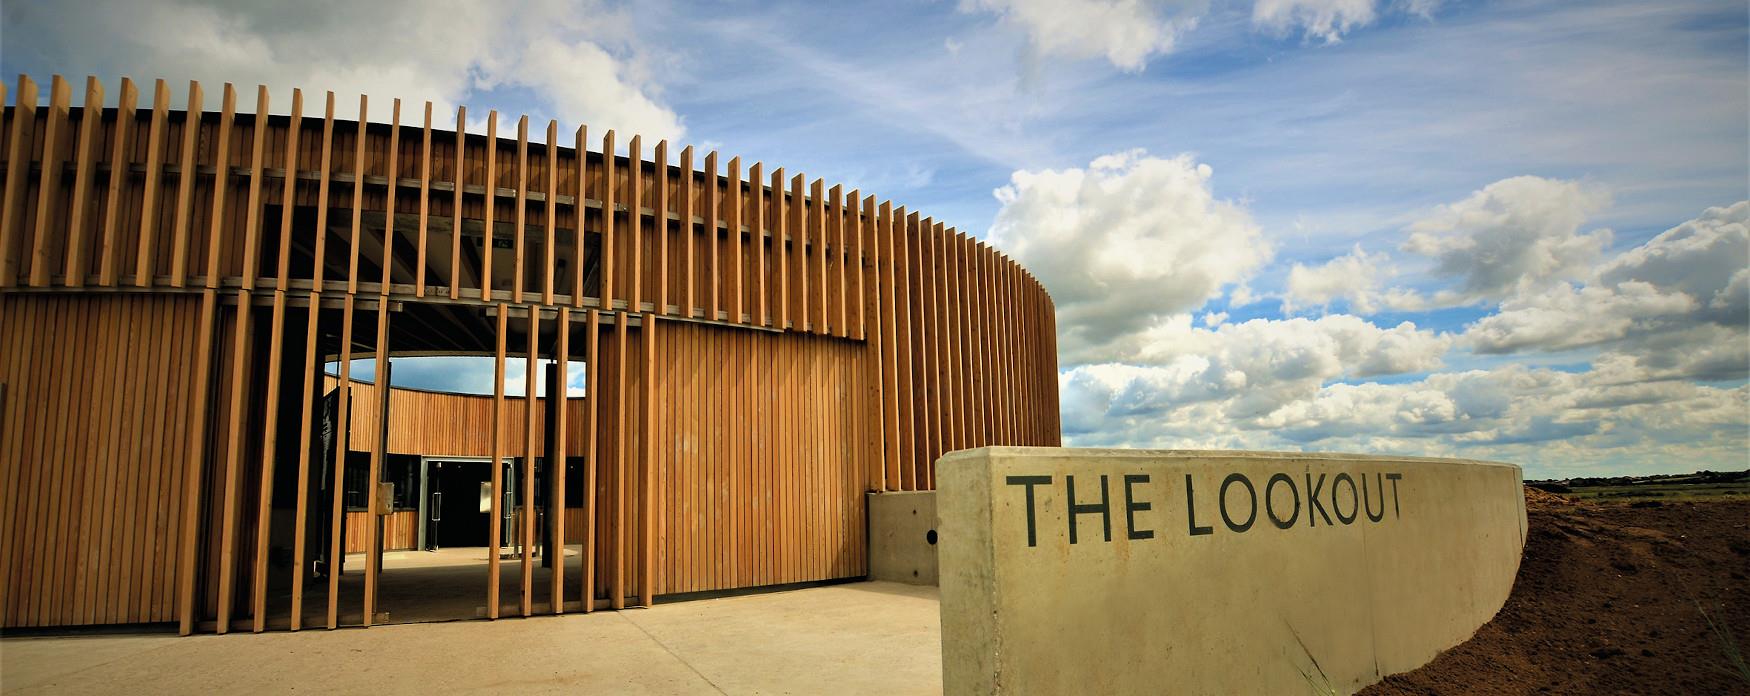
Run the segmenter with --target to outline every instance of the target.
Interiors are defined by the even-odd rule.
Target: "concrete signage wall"
[[[1004,448],[952,452],[940,459],[937,491],[944,682],[948,694],[1201,693],[1346,693],[1428,662],[1440,651],[1466,640],[1501,607],[1510,592],[1524,545],[1525,519],[1520,468],[1509,464],[1442,459],[1289,453]]]
[[[871,492],[867,494],[869,537],[869,579],[920,585],[937,585],[938,573],[935,491],[906,491],[901,492]]]

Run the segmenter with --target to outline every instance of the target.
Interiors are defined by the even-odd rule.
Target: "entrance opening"
[[[431,551],[460,547],[487,547],[489,538],[489,522],[491,511],[490,468],[485,462],[439,461],[427,462],[427,530],[424,548]]]

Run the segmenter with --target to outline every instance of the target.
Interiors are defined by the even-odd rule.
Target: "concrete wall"
[[[938,487],[944,684],[948,694],[1027,693],[1345,693],[1427,662],[1441,650],[1462,642],[1498,611],[1512,587],[1524,541],[1525,522],[1520,468],[1507,464],[1418,458],[1236,452],[989,448],[946,454],[939,463]]]
[[[938,580],[936,500],[934,491],[905,492],[867,493],[869,509],[869,579],[923,585],[936,585]]]

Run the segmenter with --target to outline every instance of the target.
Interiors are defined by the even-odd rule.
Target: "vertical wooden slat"
[[[183,140],[179,162],[181,172],[179,176],[176,208],[172,231],[173,244],[171,286],[183,288],[186,282],[190,219],[192,197],[198,176],[196,170],[196,145],[200,142],[203,93],[198,81],[190,81],[187,104],[184,120]]]
[[[642,219],[643,167],[641,148],[641,136],[635,134],[628,143],[628,201],[630,262],[629,267],[629,312],[636,313],[640,311],[643,298],[642,286],[643,270]]]
[[[832,323],[833,335],[841,337],[849,336],[848,326],[847,287],[847,268],[848,263],[846,237],[847,212],[843,195],[842,185],[835,184],[830,195],[832,214],[832,237],[830,259],[836,267],[836,277],[832,279],[835,288],[832,294],[837,311]],[[858,193],[853,190],[849,199],[853,207]]]
[[[666,139],[658,142],[653,154],[656,176],[653,184],[655,197],[654,213],[655,229],[655,238],[657,246],[655,267],[657,296],[655,300],[657,314],[668,314],[669,297],[669,235],[670,223],[668,217],[670,213],[669,184],[671,173],[668,156],[668,143]],[[683,218],[682,230],[689,227]]]
[[[770,326],[771,320],[768,310],[767,283],[767,260],[766,245],[767,209],[765,197],[765,183],[763,179],[763,162],[756,162],[749,171],[748,184],[752,193],[750,204],[750,211],[752,215],[750,242],[755,253],[754,278],[754,318],[753,322],[761,326]]]
[[[230,134],[234,122],[236,97],[234,87],[231,83],[225,83],[222,94],[222,109],[215,153],[217,168],[213,184],[211,222],[208,243],[208,253],[205,286],[210,289],[217,289],[220,283],[219,272],[223,246],[227,231],[225,227],[225,206],[229,199],[227,192],[229,180],[229,150]],[[149,258],[150,234],[147,228],[146,221],[142,218],[140,259],[136,272],[136,284],[144,286],[151,283],[151,263]]]
[[[600,310],[589,309],[586,323],[585,390],[586,401],[584,455],[585,460],[584,523],[581,556],[581,598],[583,612],[588,613],[594,610],[596,579],[596,522],[598,510],[597,485],[599,434],[598,408],[601,397],[601,378],[599,345]]]
[[[744,291],[742,216],[742,191],[740,175],[740,157],[731,157],[727,166],[726,179],[726,192],[729,210],[726,223],[730,256],[727,264],[731,267],[728,311],[730,323],[743,323],[743,299]]]
[[[498,169],[497,162],[498,139],[497,132],[497,111],[492,109],[487,118],[486,159],[484,174],[484,191],[483,240],[480,253],[479,299],[489,302],[493,300],[492,279],[495,251],[495,207],[497,196]],[[496,604],[491,609],[496,619]],[[497,578],[497,571],[493,570],[493,577]],[[499,493],[499,489],[495,488],[495,494]],[[496,459],[493,465],[498,466]]]
[[[296,207],[296,190],[298,159],[300,148],[303,101],[301,90],[294,89],[286,139],[285,158],[285,175],[282,182],[283,188],[281,198],[281,225],[278,246],[279,253],[275,272],[276,290],[284,292],[288,287],[292,241],[292,224]]]
[[[258,108],[254,123],[249,185],[244,233],[242,278],[244,289],[254,290],[259,269],[261,201],[265,152],[264,146],[267,129],[267,117],[269,94],[266,86],[259,86],[257,102]]]
[[[551,508],[555,511],[548,532],[552,540],[551,547],[556,555],[551,559],[550,586],[549,591],[553,614],[563,614],[565,602],[564,584],[566,539],[566,484],[568,465],[568,410],[567,406],[569,377],[571,320],[570,308],[560,307],[557,311],[556,341],[553,358],[556,363],[556,392],[548,403],[554,405],[547,416],[552,422],[554,450],[546,453],[549,470]],[[554,171],[558,161],[549,154],[549,172]],[[556,191],[550,177],[549,201]],[[553,143],[554,127],[549,127],[549,143]]]
[[[356,294],[358,290],[358,267],[362,237],[362,214],[367,163],[366,152],[368,117],[368,96],[360,94],[353,162],[353,188],[351,202],[351,226],[347,280],[347,293]]]
[[[717,151],[709,152],[704,161],[704,179],[703,214],[706,245],[706,289],[708,297],[704,318],[716,321],[721,307],[721,292],[722,276],[719,263],[720,254],[719,245],[718,218],[720,203],[717,170]]]
[[[161,79],[155,82],[153,113],[147,139],[147,157],[144,189],[141,200],[141,220],[139,229],[135,284],[139,287],[150,287],[154,280],[156,230],[158,225],[157,210],[163,155],[162,139],[170,95],[166,82]],[[227,83],[227,94],[234,106],[234,98]]]
[[[119,269],[117,232],[121,215],[122,195],[130,175],[131,163],[127,155],[131,150],[129,137],[132,133],[138,96],[137,90],[129,78],[123,78],[118,97],[117,115],[111,140],[112,146],[102,235],[97,254],[99,258],[99,285],[108,287],[117,285]],[[0,285],[10,284],[10,274],[0,267]],[[0,254],[4,254],[5,243],[0,239]],[[17,143],[17,133],[15,129],[13,142]],[[7,205],[7,211],[14,208]]]
[[[629,327],[626,313],[615,316],[615,393],[617,401],[615,411],[616,424],[613,445],[613,481],[614,497],[613,546],[610,591],[610,606],[616,610],[624,608],[626,556],[626,461],[629,433],[627,429],[627,413],[629,400],[627,396],[628,348]]]
[[[828,235],[825,216],[826,200],[823,190],[823,181],[817,177],[811,185],[811,198],[809,212],[809,237],[812,242],[815,261],[815,283],[816,293],[809,299],[813,304],[814,332],[823,335],[829,334],[832,328],[829,322],[827,259]]]
[[[51,234],[61,233],[61,228],[53,229],[60,198],[63,163],[60,141],[64,139],[70,110],[71,90],[64,78],[57,74],[52,76],[49,109],[47,113],[34,230],[31,249],[29,284],[34,287],[45,287],[50,283],[50,250]]]
[[[498,618],[500,611],[499,599],[500,589],[500,551],[502,547],[502,502],[504,498],[503,475],[504,442],[503,437],[505,390],[504,386],[506,350],[508,334],[508,306],[501,303],[495,305],[496,318],[493,395],[490,441],[492,481],[489,525],[487,616],[492,619]]]
[[[537,405],[539,328],[540,314],[539,308],[530,306],[528,310],[527,337],[527,350],[525,355],[524,436],[524,459],[520,481],[522,485],[520,525],[520,544],[522,548],[520,563],[522,591],[521,612],[524,617],[532,615],[533,589],[533,571],[532,560],[535,542],[535,509],[534,502],[535,486],[536,448],[538,442],[536,412]]]
[[[656,313],[648,313],[643,316],[641,342],[642,350],[642,392],[640,404],[642,427],[639,437],[642,480],[640,488],[643,497],[640,505],[642,525],[642,568],[640,574],[642,603],[646,606],[654,606],[655,582],[655,530],[658,513],[655,504],[656,481],[654,460],[656,449],[653,436],[657,428],[656,405],[659,399],[655,385],[657,356]]]
[[[382,479],[381,474],[383,461],[387,453],[388,432],[386,423],[392,390],[392,372],[390,364],[390,342],[389,302],[379,299],[376,310],[376,321],[374,367],[375,390],[377,399],[376,425],[364,489],[366,499],[365,536],[366,573],[364,579],[362,622],[367,627],[373,625],[375,619],[378,581],[381,570],[381,558],[377,551],[383,519],[380,515],[377,488]]]
[[[304,357],[300,379],[303,385],[300,406],[298,473],[296,484],[297,495],[295,511],[290,620],[290,630],[301,630],[303,614],[303,595],[307,541],[307,515],[309,503],[311,447],[314,440],[313,401],[322,394],[319,390],[321,381],[317,356],[321,294],[319,290],[308,295],[309,304],[306,314]]]
[[[528,117],[522,114],[517,121],[517,135],[515,197],[516,210],[513,216],[513,244],[514,252],[512,286],[512,302],[522,304],[525,281],[527,191],[528,187],[527,165],[528,161]]]
[[[773,230],[772,241],[777,253],[775,261],[777,288],[775,301],[778,312],[776,327],[781,330],[787,330],[789,323],[789,266],[788,215],[787,210],[788,200],[783,187],[785,173],[783,167],[777,167],[771,175],[772,209],[771,220]]]
[[[858,300],[854,303],[855,309],[854,335],[857,340],[867,340],[867,320],[865,303],[861,300],[866,296],[865,275],[865,256],[873,250],[865,244],[869,229],[874,224],[875,210],[875,201],[873,196],[869,196],[864,202],[861,215],[854,209],[857,197],[853,191],[852,199],[852,218],[854,227],[850,252],[854,286],[851,294]]]
[[[252,315],[249,290],[237,292],[237,306],[229,357],[231,372],[229,379],[226,452],[224,464],[221,508],[217,618],[217,633],[228,633],[236,578],[237,510],[239,493],[240,460],[243,456],[245,436],[243,432],[246,406],[252,401],[245,397],[249,377]]]
[[[395,266],[394,245],[395,238],[396,200],[398,188],[401,121],[401,100],[397,98],[392,100],[390,138],[386,156],[385,174],[387,182],[383,205],[384,215],[383,239],[381,244],[379,294],[386,296],[390,291],[390,285],[393,279],[392,270]],[[388,391],[381,391],[381,398],[387,399]]]
[[[614,285],[617,256],[614,249],[617,208],[615,201],[616,181],[616,161],[613,130],[609,130],[603,137],[602,146],[603,171],[601,208],[602,214],[600,274],[601,286],[599,307],[605,311],[611,311],[616,293]]]
[[[267,389],[263,407],[265,411],[262,433],[261,460],[257,513],[255,523],[255,556],[251,574],[253,631],[259,633],[266,627],[266,596],[268,563],[268,550],[272,525],[272,503],[276,463],[282,346],[284,338],[285,304],[285,292],[276,290],[273,299],[272,321],[267,369]]]
[[[583,306],[585,290],[584,285],[586,250],[586,203],[588,160],[586,126],[580,125],[576,132],[574,151],[576,167],[574,199],[574,236],[570,263],[572,270],[572,305],[579,307]],[[585,605],[589,603],[589,598],[585,597]]]
[[[317,293],[323,290],[325,280],[326,244],[329,234],[327,223],[332,167],[334,114],[335,102],[334,93],[330,91],[326,95],[318,180],[316,223],[313,229],[315,254],[312,263],[313,287]]]
[[[431,101],[425,102],[422,135],[420,173],[419,216],[417,235],[417,246],[415,270],[415,296],[421,298],[425,296],[427,273],[429,211],[430,207],[431,159],[431,133],[433,106]],[[455,211],[454,216],[459,217],[459,211]]]
[[[34,126],[38,95],[35,83],[27,76],[20,74],[18,80],[18,88],[8,136],[7,175],[3,198],[0,202],[0,287],[10,287],[16,284],[18,262],[13,250],[17,242],[24,212],[22,203],[28,183],[32,150],[29,135]],[[124,82],[124,101],[128,84]]]
[[[448,267],[449,271],[448,285],[450,299],[455,300],[460,298],[461,284],[461,270],[464,262],[461,243],[464,194],[464,185],[466,178],[466,107],[458,107],[456,121],[454,153],[455,157],[451,214],[451,247]]]
[[[197,347],[194,375],[193,399],[190,411],[197,416],[189,420],[188,449],[184,462],[184,483],[182,524],[177,577],[177,601],[179,620],[179,633],[186,636],[192,633],[195,619],[194,587],[196,570],[196,543],[201,493],[201,472],[204,467],[207,424],[206,418],[212,357],[213,329],[216,314],[217,298],[215,290],[208,290],[203,293],[199,320],[196,328],[195,343]]]
[[[85,99],[83,103],[75,162],[76,172],[68,225],[68,242],[65,255],[63,283],[72,287],[81,287],[85,285],[88,215],[93,212],[89,197],[94,177],[96,147],[103,118],[103,87],[94,75],[87,79]],[[4,83],[0,83],[0,107],[4,101]]]
[[[883,403],[885,444],[884,455],[886,490],[898,490],[900,479],[899,468],[901,443],[905,442],[901,435],[899,406],[902,400],[900,362],[903,358],[897,352],[898,340],[897,335],[901,290],[896,281],[895,266],[904,260],[895,249],[894,214],[890,201],[882,201],[877,218],[877,256],[883,261],[875,266],[878,276],[876,284],[881,290],[883,302],[879,314],[881,345],[881,360],[885,367],[883,377],[883,389],[886,396]]]
[[[344,555],[342,524],[344,517],[344,492],[347,444],[349,439],[351,394],[350,370],[355,299],[353,293],[347,293],[343,299],[341,332],[339,336],[338,387],[333,453],[334,460],[329,532],[331,537],[326,567],[328,582],[327,628],[334,629],[339,626],[339,583]]]
[[[812,314],[809,309],[809,283],[807,262],[809,241],[808,207],[804,190],[804,174],[798,173],[791,180],[791,215],[792,252],[796,258],[794,273],[795,279],[794,312],[795,330],[806,333],[812,329]]]
[[[680,223],[684,245],[684,254],[683,275],[685,283],[683,297],[684,304],[681,308],[680,315],[693,318],[695,309],[698,305],[696,296],[695,277],[696,273],[695,228],[693,221],[693,211],[695,200],[695,172],[693,168],[693,148],[689,146],[684,148],[680,156],[681,179],[680,184]]]
[[[546,158],[547,180],[545,184],[545,228],[542,297],[541,301],[543,305],[554,305],[554,274],[557,261],[556,249],[557,187],[558,176],[557,121],[550,120],[546,134],[547,151]],[[562,328],[569,325],[561,323]]]

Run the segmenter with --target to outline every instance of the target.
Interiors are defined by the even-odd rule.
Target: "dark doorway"
[[[490,498],[483,496],[483,487],[490,485],[491,469],[489,463],[484,461],[437,461],[430,464],[428,484],[432,514],[428,545],[434,548],[485,547],[489,542],[489,511]]]

